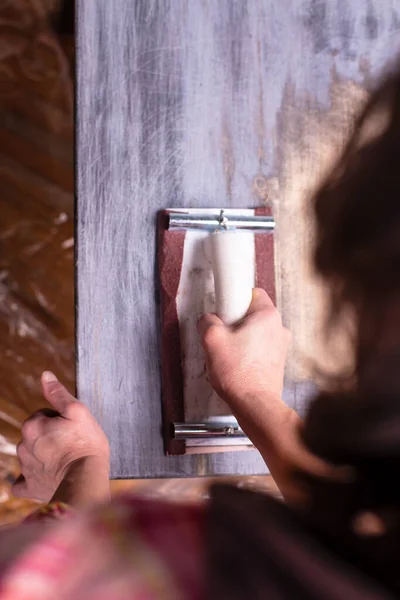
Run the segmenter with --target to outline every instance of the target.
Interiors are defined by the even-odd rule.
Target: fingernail
[[[57,381],[57,376],[56,378],[55,374],[50,371],[44,371],[42,375],[42,380],[47,383],[49,383]]]

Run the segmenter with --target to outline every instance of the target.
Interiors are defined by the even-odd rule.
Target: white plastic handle
[[[252,289],[254,285],[254,243],[252,235],[249,239],[249,234],[241,233],[234,231],[222,231],[218,230],[210,235],[211,254],[215,288],[216,308],[217,314],[225,324],[232,325],[239,321],[246,315],[252,299]]]

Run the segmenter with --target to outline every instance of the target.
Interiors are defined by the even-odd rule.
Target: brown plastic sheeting
[[[44,368],[53,370],[70,389],[74,390],[74,310],[73,167],[73,83],[72,79],[73,39],[58,37],[52,22],[58,3],[47,0],[15,0],[0,4],[0,37],[2,41],[2,52],[0,60],[0,370],[0,522],[18,519],[32,508],[31,502],[14,499],[10,496],[10,484],[19,471],[15,445],[19,441],[21,424],[27,416],[44,405],[40,392],[39,377]]]

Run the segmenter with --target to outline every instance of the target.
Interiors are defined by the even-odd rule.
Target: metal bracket
[[[198,229],[206,231],[212,231],[219,228],[230,229],[228,228],[255,231],[273,231],[275,227],[275,221],[273,217],[269,216],[244,215],[227,213],[223,210],[213,211],[209,213],[189,212],[174,212],[173,209],[169,209],[168,220],[168,229],[181,230],[194,229]]]
[[[192,422],[184,423],[173,423],[173,437],[177,440],[203,439],[214,438],[241,438],[248,439],[244,433],[240,428],[236,420],[230,418],[229,421],[225,420],[202,422],[196,423]]]

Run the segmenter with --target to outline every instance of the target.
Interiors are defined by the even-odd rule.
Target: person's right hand
[[[301,438],[302,420],[292,409],[285,405],[281,398],[285,363],[290,336],[289,331],[283,327],[280,315],[265,291],[255,288],[251,305],[245,318],[235,326],[229,328],[214,314],[204,315],[199,321],[198,327],[206,358],[206,366],[210,382],[221,398],[228,403],[240,426],[262,455],[285,499],[293,504],[304,500],[305,492],[295,475],[300,472],[322,478],[342,480],[348,477],[348,472],[333,466],[313,454],[305,446]]]
[[[234,327],[227,326],[214,314],[207,314],[200,318],[198,327],[206,358],[207,373],[211,384],[221,398],[234,408],[238,403],[242,404],[246,398],[268,394],[280,398],[282,393],[285,362],[291,333],[283,327],[280,314],[265,291],[261,289],[254,289],[252,302],[246,317]]]

